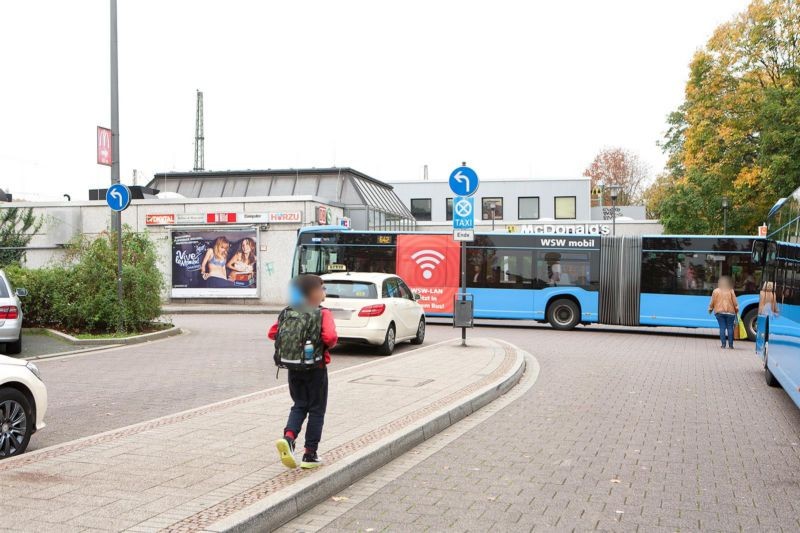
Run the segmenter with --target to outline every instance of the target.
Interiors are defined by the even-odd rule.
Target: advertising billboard
[[[428,313],[452,313],[454,299],[459,287],[460,246],[448,235],[421,235],[397,235],[396,274],[403,278],[412,290],[420,295],[420,303]]]
[[[172,253],[172,273],[171,296],[179,298],[208,297],[257,297],[257,277],[258,233],[255,227],[241,228],[207,228],[175,230],[171,233]]]

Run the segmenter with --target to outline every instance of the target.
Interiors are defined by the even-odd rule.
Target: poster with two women
[[[171,296],[183,298],[200,297],[257,297],[257,231],[254,227],[240,228],[176,230],[172,232],[172,281]]]

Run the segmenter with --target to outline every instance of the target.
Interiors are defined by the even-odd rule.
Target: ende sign
[[[606,224],[576,224],[572,225],[558,224],[527,224],[514,227],[514,231],[508,231],[513,233],[534,234],[596,235],[611,235],[611,227]]]

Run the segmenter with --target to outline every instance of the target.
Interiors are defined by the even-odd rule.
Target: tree
[[[696,52],[691,62],[684,103],[667,118],[669,128],[661,145],[668,156],[667,173],[647,190],[648,209],[660,218],[668,233],[720,233],[723,225],[722,196],[728,196],[731,204],[728,223],[731,232],[753,234],[777,198],[785,196],[800,185],[800,3],[796,0],[754,0],[743,14],[717,28],[703,50]]]
[[[649,172],[649,167],[641,161],[637,155],[622,148],[608,148],[601,150],[584,172],[584,176],[590,177],[592,190],[600,183],[607,185],[617,185],[621,187],[617,201],[618,205],[631,205],[641,201],[644,186],[648,178]],[[611,205],[610,190],[606,188],[603,193],[602,204]]]
[[[0,267],[5,267],[14,264],[20,264],[25,257],[26,248],[36,232],[40,229],[42,221],[34,215],[31,208],[21,209],[16,207],[0,208]]]

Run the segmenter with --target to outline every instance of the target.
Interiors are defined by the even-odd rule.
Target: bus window
[[[467,248],[467,283],[468,287],[483,288],[536,288],[533,276],[533,251],[526,249],[480,248]]]

